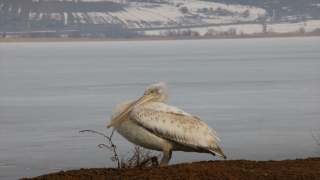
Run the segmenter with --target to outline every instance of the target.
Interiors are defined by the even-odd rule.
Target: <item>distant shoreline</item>
[[[164,37],[154,37],[132,38],[115,38],[111,39],[111,38],[100,39],[96,38],[0,38],[0,42],[88,42],[109,41],[151,41],[172,40],[191,40],[212,39],[230,39],[251,38],[272,38],[293,37],[305,37],[320,36],[320,32],[309,32],[307,33],[285,33],[263,34],[252,34],[230,35],[226,35],[204,36],[186,36]]]

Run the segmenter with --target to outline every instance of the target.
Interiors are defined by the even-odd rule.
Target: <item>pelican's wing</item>
[[[224,158],[226,157],[220,148],[217,143],[218,138],[215,131],[213,130],[206,124],[198,118],[187,113],[175,107],[167,105],[163,103],[155,102],[151,102],[135,107],[129,115],[131,119],[153,133],[161,137],[172,140],[185,145],[198,148],[207,150],[213,153],[215,153]]]

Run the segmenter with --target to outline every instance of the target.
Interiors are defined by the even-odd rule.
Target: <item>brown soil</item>
[[[152,180],[165,179],[222,179],[226,180],[241,179],[305,179],[320,180],[320,158],[308,158],[306,159],[287,160],[279,161],[259,161],[239,160],[217,161],[199,162],[179,164],[166,167],[145,167],[129,169],[109,168],[98,168],[62,171],[55,173],[43,175],[32,179],[41,180],[39,179],[47,180],[58,179],[71,180],[94,179],[139,179],[148,179]]]

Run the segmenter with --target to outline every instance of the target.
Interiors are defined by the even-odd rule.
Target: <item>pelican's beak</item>
[[[120,122],[127,117],[127,116],[133,109],[135,107],[145,103],[155,101],[155,98],[149,95],[143,95],[142,97],[133,104],[130,106],[117,117],[116,120],[115,120],[107,126],[107,129]]]

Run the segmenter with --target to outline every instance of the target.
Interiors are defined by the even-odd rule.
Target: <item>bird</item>
[[[209,153],[213,155],[217,155],[225,159],[227,158],[225,154],[216,142],[220,141],[215,131],[200,119],[176,107],[172,106],[166,104],[169,96],[169,92],[166,83],[160,82],[149,86],[146,88],[142,97],[136,101],[129,101],[122,103],[115,108],[111,115],[111,122],[107,127],[107,129],[113,126],[117,132],[133,144],[149,149],[163,152],[163,156],[160,163],[160,166],[168,166],[170,160],[172,156],[172,151],[196,152],[201,153]]]

